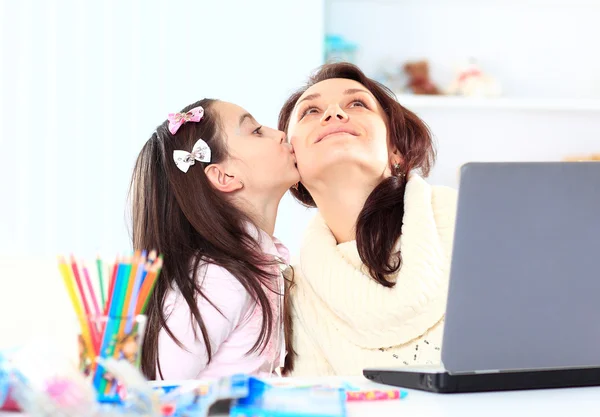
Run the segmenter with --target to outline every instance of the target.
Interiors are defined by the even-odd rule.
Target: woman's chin
[[[345,152],[333,152],[323,157],[314,159],[307,164],[301,164],[300,170],[302,178],[308,180],[312,179],[319,180],[333,175],[338,176],[354,175],[358,173],[364,173],[365,177],[370,177],[374,175],[380,175],[387,165],[387,160],[378,161],[374,158],[370,158],[363,153]]]

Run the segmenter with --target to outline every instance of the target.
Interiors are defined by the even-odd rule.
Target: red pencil
[[[71,266],[77,287],[83,304],[84,310],[90,331],[93,345],[96,346],[99,344],[99,340],[97,332],[95,330],[96,328],[92,324],[90,319],[91,313],[90,309],[85,293],[81,280],[77,264],[73,255],[71,255]]]
[[[118,266],[120,262],[118,255],[114,264],[109,282],[109,286],[107,296],[106,304],[104,307],[104,315],[108,315],[108,311],[111,301],[116,277]]]
[[[90,297],[92,301],[92,305],[94,310],[94,314],[95,316],[99,316],[100,314],[100,310],[98,300],[95,293],[90,277],[88,270],[84,263],[82,261],[83,268],[83,272],[86,283]]]

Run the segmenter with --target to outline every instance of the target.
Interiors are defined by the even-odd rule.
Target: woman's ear
[[[394,150],[390,150],[389,157],[390,166],[399,165],[403,166],[404,162],[404,159],[400,153],[397,149],[392,149]]]
[[[211,164],[205,168],[205,173],[208,179],[216,190],[227,193],[233,192],[239,190],[243,188],[243,182],[235,177],[235,175],[230,175],[225,172],[224,167],[219,164]]]

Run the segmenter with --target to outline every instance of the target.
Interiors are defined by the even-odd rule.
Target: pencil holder
[[[91,342],[86,343],[86,337],[83,333],[78,336],[79,352],[79,368],[84,374],[92,379],[94,387],[98,395],[98,400],[104,402],[119,402],[125,394],[120,390],[120,384],[110,373],[106,372],[101,365],[97,364],[96,357],[111,358],[126,361],[139,369],[146,325],[146,315],[141,315],[126,317],[112,317],[103,315],[95,317],[88,317],[88,325]]]

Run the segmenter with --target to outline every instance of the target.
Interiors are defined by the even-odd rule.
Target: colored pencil
[[[79,268],[75,259],[73,255],[71,255],[71,267],[72,275],[77,286],[83,306],[85,315],[93,345],[93,346],[97,346],[99,339],[99,335],[97,334],[95,326],[94,327],[91,320],[92,314],[91,309],[90,309],[86,295],[79,272]]]
[[[120,264],[119,258],[118,255],[113,266],[111,275],[110,279],[108,292],[107,301],[105,305],[105,315],[107,315],[113,294],[114,290],[114,286],[117,274],[119,264]]]
[[[98,255],[96,260],[96,264],[98,273],[99,288],[100,294],[100,301],[103,308],[104,308],[106,301],[105,291],[104,287],[103,270],[103,264],[101,259],[99,255]]]
[[[81,280],[78,266],[73,255],[71,255],[71,266],[76,285],[78,289],[82,299],[84,310],[87,316],[92,314],[89,307],[88,302],[85,296],[85,292]]]
[[[140,293],[140,289],[143,282],[147,274],[146,251],[143,251],[140,261],[137,267],[136,276],[134,282],[132,295],[126,307],[127,311],[126,318],[127,316],[127,322],[125,330],[125,335],[130,333],[136,310],[137,301],[139,297]]]
[[[123,336],[125,329],[126,319],[128,315],[129,306],[131,299],[135,283],[139,261],[141,254],[139,251],[136,251],[132,260],[127,283],[125,290],[123,301],[120,307],[121,312],[120,313],[121,320],[119,332],[119,336]]]
[[[108,357],[113,356],[118,336],[118,316],[122,298],[124,292],[123,288],[126,284],[126,279],[130,265],[126,264],[127,260],[125,258],[123,263],[119,263],[113,289],[114,296],[110,297],[111,300],[108,313],[108,320],[105,327],[100,351],[102,357]],[[107,381],[104,377],[104,370],[100,365],[94,376],[93,384],[100,393],[104,393]]]
[[[96,321],[100,318],[101,312],[95,292],[86,266],[82,262],[83,268],[83,273],[91,302],[93,309],[93,320],[90,312],[87,318],[89,322],[91,336],[95,347],[100,343],[101,333],[100,329],[97,328]],[[82,297],[84,296],[82,293]],[[97,346],[96,352],[98,348]]]
[[[142,286],[138,300],[138,310],[137,314],[144,314],[146,310],[152,293],[155,285],[158,279],[162,267],[163,261],[162,254],[154,263],[150,269]]]
[[[96,354],[96,350],[92,341],[90,332],[89,323],[85,316],[80,300],[77,295],[71,273],[69,267],[63,258],[59,256],[59,270],[61,274],[70,299],[81,328],[82,336],[88,354],[94,357]]]
[[[113,383],[105,380],[103,367],[95,363],[96,356],[109,357],[118,355],[117,342],[133,330],[137,314],[144,314],[147,308],[163,265],[163,257],[154,250],[148,252],[144,250],[127,257],[117,257],[115,264],[108,268],[108,291],[105,292],[104,273],[104,264],[99,255],[96,259],[99,288],[93,286],[90,271],[84,262],[77,263],[72,254],[70,263],[62,256],[58,258],[58,265],[66,289],[80,326],[86,353],[94,364],[92,368],[94,373],[93,384],[99,394],[112,394],[114,388]],[[91,320],[95,318],[101,326],[94,326]]]
[[[83,272],[85,280],[90,296],[92,302],[93,312],[96,317],[98,317],[101,313],[97,297],[94,290],[89,274],[87,267],[82,262],[83,268]]]

